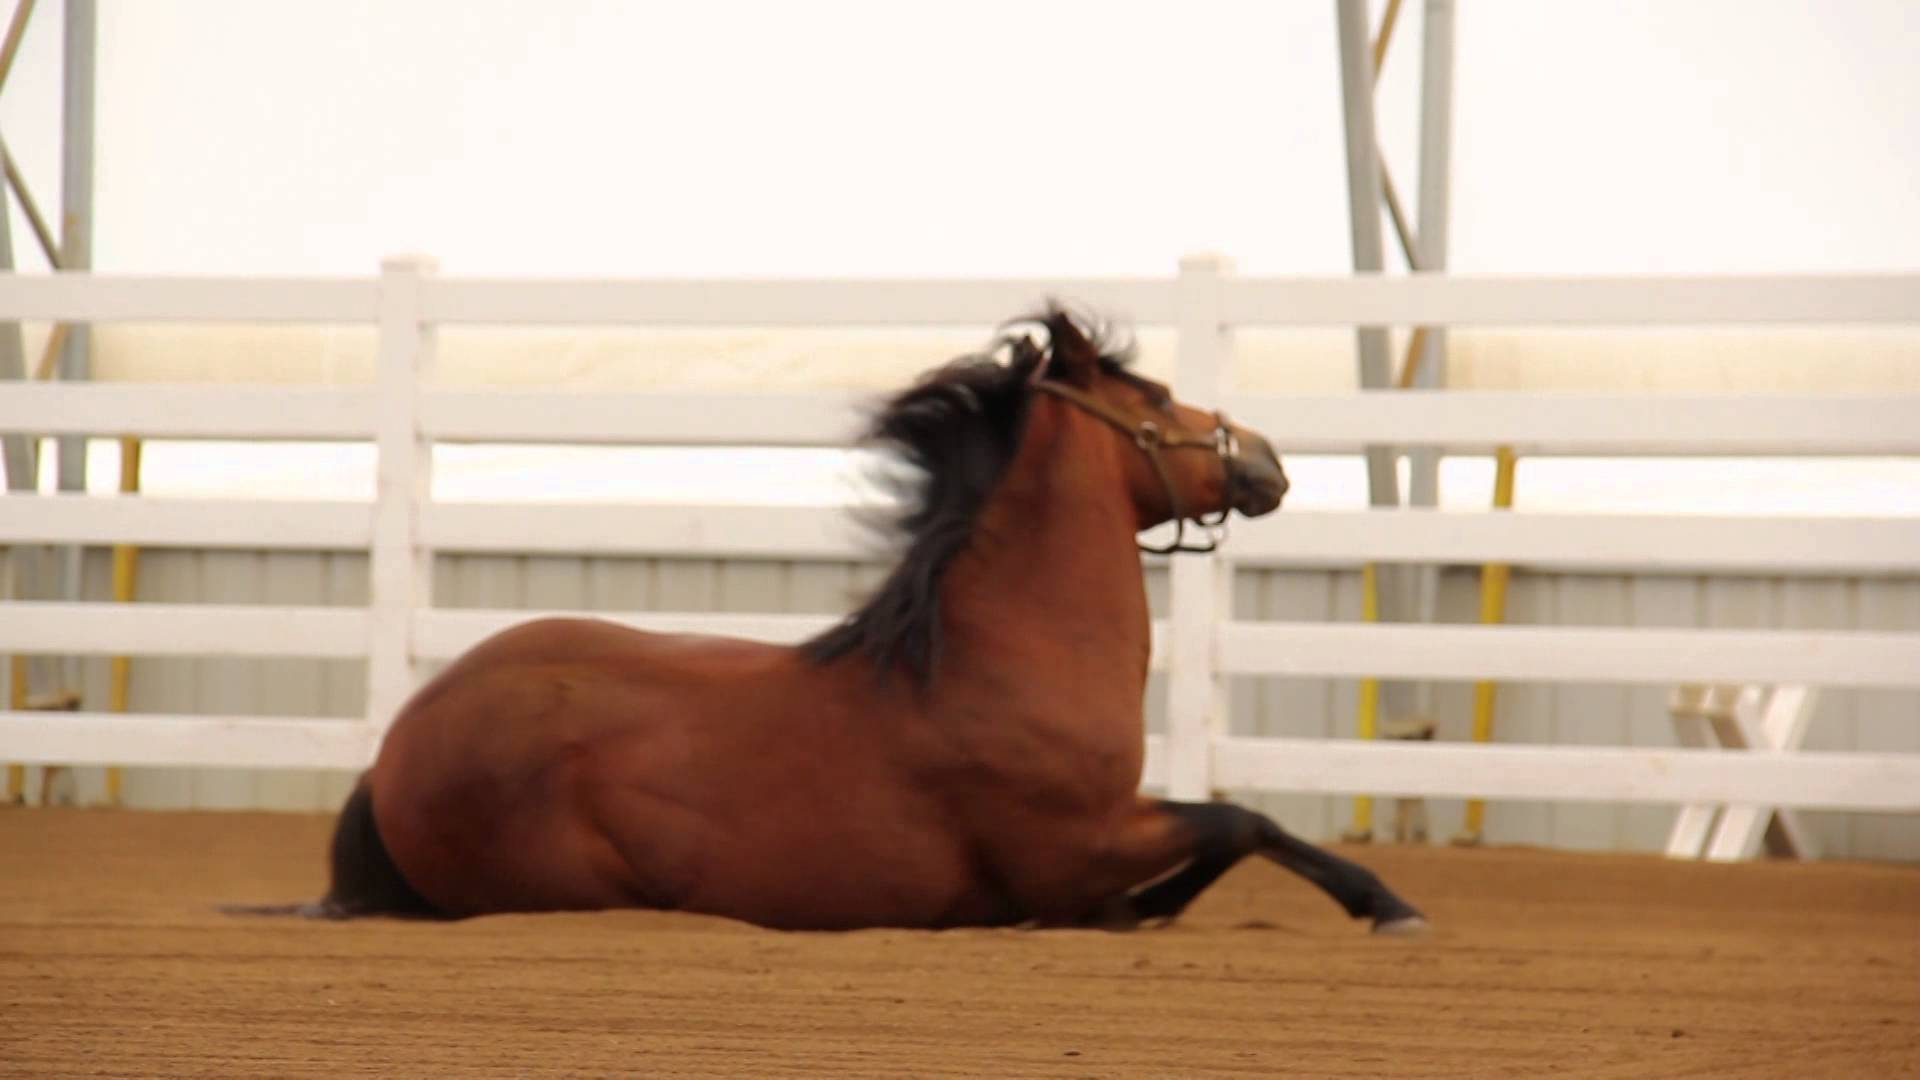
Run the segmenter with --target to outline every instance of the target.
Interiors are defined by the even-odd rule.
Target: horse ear
[[[1051,373],[1062,380],[1083,387],[1091,385],[1097,373],[1099,358],[1097,349],[1071,317],[1062,311],[1054,310],[1045,320],[1049,341],[1048,351]]]
[[[1037,384],[1043,381],[1049,376],[1051,369],[1051,359],[1048,353],[1034,345],[1030,339],[1025,339],[1022,344],[1023,348],[1016,365],[1026,370],[1026,381],[1030,384]]]

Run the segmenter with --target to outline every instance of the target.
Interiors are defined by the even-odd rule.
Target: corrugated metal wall
[[[435,602],[448,607],[835,613],[846,610],[885,568],[869,564],[444,555],[436,565]],[[1521,574],[1515,574],[1509,597],[1509,622],[1541,624],[1920,630],[1920,580]],[[364,707],[364,664],[340,660],[136,660],[131,705],[137,711],[354,716]],[[142,558],[139,598],[148,601],[359,605],[367,602],[366,562],[359,554],[148,551]],[[1500,687],[1497,739],[1510,742],[1673,745],[1664,687],[1510,684]],[[150,807],[330,809],[343,798],[352,778],[339,773],[130,769],[124,790],[129,803]],[[1653,850],[1661,847],[1674,810],[1658,805],[1506,802],[1488,807],[1488,841],[1605,849]],[[1237,733],[1297,737],[1351,734],[1357,686],[1352,681],[1248,678],[1233,687]],[[1811,748],[1920,751],[1920,694],[1891,690],[1823,693],[1808,741]],[[1241,617],[1336,621],[1358,618],[1359,575],[1315,570],[1240,573],[1234,602]],[[1808,815],[1829,855],[1920,860],[1920,817],[1829,813]],[[1331,838],[1347,823],[1349,799],[1301,795],[1252,798],[1308,838]],[[1471,622],[1478,612],[1476,572],[1457,569],[1441,576],[1440,611],[1444,621]],[[1434,688],[1440,739],[1467,738],[1472,686],[1450,682]],[[1428,806],[1435,836],[1450,836],[1461,819],[1458,801],[1434,800]],[[105,702],[106,663],[87,664],[89,703]],[[1164,676],[1150,686],[1150,727],[1163,725]],[[104,558],[89,564],[89,595],[107,595]],[[97,769],[77,776],[81,797],[96,798],[103,782]],[[1164,610],[1164,574],[1148,577],[1156,609]]]

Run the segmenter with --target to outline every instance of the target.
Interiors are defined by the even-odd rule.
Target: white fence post
[[[1217,555],[1175,554],[1169,562],[1170,621],[1167,758],[1169,798],[1181,800],[1207,800],[1212,794],[1212,744],[1216,734],[1225,734],[1227,715],[1225,685],[1218,662],[1218,627],[1230,611],[1230,566]],[[1173,388],[1181,400],[1204,407],[1219,407],[1226,395],[1230,353],[1229,331],[1224,322],[1221,281],[1230,268],[1229,260],[1214,254],[1181,259],[1178,295],[1178,339]]]
[[[422,428],[420,402],[424,382],[430,377],[435,355],[435,331],[424,319],[423,297],[425,278],[435,270],[435,261],[422,255],[383,259],[379,307],[376,436],[378,462],[371,548],[367,715],[370,757],[378,748],[380,737],[417,685],[413,626],[416,611],[430,604],[431,552],[421,540],[420,525],[422,506],[430,496],[431,447]]]

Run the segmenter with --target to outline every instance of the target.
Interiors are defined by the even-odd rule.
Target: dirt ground
[[[1306,885],[1259,861],[1236,870],[1175,927],[1130,933],[989,931],[775,934],[717,920],[650,913],[488,918],[452,925],[244,919],[214,913],[215,902],[304,898],[319,891],[328,820],[307,816],[0,810],[0,1073],[11,1076],[972,1076],[1838,1077],[1920,1077],[1920,867],[1851,864],[1704,866],[1643,857],[1394,848],[1353,850],[1436,920],[1424,940],[1372,938]]]

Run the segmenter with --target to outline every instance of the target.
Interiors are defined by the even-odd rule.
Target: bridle
[[[1177,552],[1205,553],[1215,551],[1226,534],[1226,527],[1239,477],[1233,463],[1240,450],[1237,439],[1224,413],[1216,410],[1214,431],[1205,436],[1183,431],[1170,431],[1152,420],[1131,421],[1095,397],[1055,381],[1037,381],[1033,388],[1061,398],[1126,433],[1150,461],[1166,492],[1176,526],[1176,535],[1168,546],[1158,547],[1136,541],[1140,551],[1155,554],[1169,554]],[[1184,540],[1187,520],[1179,493],[1160,454],[1161,450],[1204,449],[1213,451],[1220,458],[1224,478],[1222,507],[1211,520],[1204,513],[1191,519],[1205,530],[1205,541],[1190,545]]]

